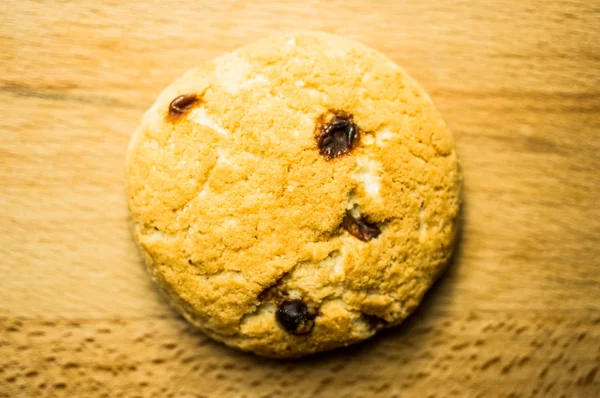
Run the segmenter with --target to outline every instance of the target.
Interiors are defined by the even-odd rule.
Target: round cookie
[[[257,42],[193,69],[166,89],[147,112],[130,142],[127,159],[128,201],[136,238],[151,275],[176,310],[211,337],[230,346],[267,356],[293,357],[344,346],[369,338],[381,329],[398,324],[412,312],[448,262],[453,250],[460,195],[460,178],[452,135],[424,91],[401,68],[379,53],[360,44],[325,33],[299,33]]]

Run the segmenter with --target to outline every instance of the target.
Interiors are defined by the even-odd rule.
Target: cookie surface
[[[175,309],[210,336],[231,346],[268,356],[293,357],[344,346],[364,340],[383,328],[398,324],[412,312],[448,262],[453,250],[459,206],[460,178],[452,136],[425,92],[398,66],[379,53],[360,44],[325,33],[299,33],[262,41],[242,48],[191,70],[166,89],[144,116],[130,143],[126,164],[129,207],[136,237],[151,275]]]

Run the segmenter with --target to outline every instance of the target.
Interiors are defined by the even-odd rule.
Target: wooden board
[[[529,0],[473,1],[252,1],[155,1],[147,4],[131,1],[32,2],[12,0],[0,4],[0,262],[0,397],[378,397],[517,396],[600,397],[600,5],[594,1],[544,2]],[[143,113],[163,87],[193,65],[252,41],[281,31],[317,28],[357,39],[382,51],[404,67],[426,87],[455,134],[466,186],[462,240],[454,264],[428,296],[423,306],[406,324],[354,347],[297,361],[270,361],[230,350],[205,338],[176,316],[155,292],[143,270],[127,226],[123,163],[128,139]]]

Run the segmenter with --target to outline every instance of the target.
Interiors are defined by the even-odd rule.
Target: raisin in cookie
[[[459,206],[460,178],[452,135],[424,91],[400,67],[378,52],[346,39],[323,33],[300,33],[262,41],[242,48],[191,70],[166,89],[149,109],[131,139],[127,159],[128,201],[136,237],[151,275],[176,310],[211,337],[230,346],[267,356],[294,357],[347,345],[369,338],[381,329],[398,324],[412,312],[448,262],[453,250]]]

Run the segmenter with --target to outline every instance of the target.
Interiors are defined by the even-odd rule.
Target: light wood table
[[[0,397],[447,397],[451,396],[512,397],[600,397],[600,4],[596,1],[369,1],[157,1],[149,2],[88,0],[75,2],[4,1],[0,6],[0,381]],[[455,135],[466,185],[462,240],[454,264],[430,293],[421,309],[403,325],[355,347],[296,361],[270,361],[234,351],[209,340],[177,317],[157,294],[144,271],[128,229],[124,189],[124,156],[131,131],[162,88],[190,67],[246,43],[281,31],[316,29],[337,33],[373,46],[404,66],[430,93]]]

